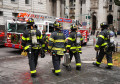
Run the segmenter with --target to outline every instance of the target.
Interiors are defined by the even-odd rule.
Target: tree
[[[118,0],[114,0],[115,4],[116,5],[120,6],[120,1]]]

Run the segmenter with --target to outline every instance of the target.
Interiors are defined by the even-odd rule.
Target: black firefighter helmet
[[[54,23],[54,28],[59,29],[57,30],[62,30],[62,26],[61,23],[60,23],[56,21]]]
[[[72,30],[77,30],[77,26],[74,24],[72,24],[70,28]]]
[[[108,24],[106,22],[102,22],[100,25],[101,28],[103,29],[107,29],[108,28]]]
[[[27,21],[27,25],[29,25],[33,26],[34,22],[34,19],[33,18],[29,18]]]

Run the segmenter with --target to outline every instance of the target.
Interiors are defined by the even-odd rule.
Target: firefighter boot
[[[93,62],[93,66],[94,65],[98,67],[101,65],[99,64],[98,64],[95,62]]]
[[[110,65],[106,66],[106,69],[112,69],[112,67],[113,66]]]
[[[31,77],[36,78],[37,74],[36,76],[36,73],[31,73]]]
[[[76,70],[81,71],[81,66],[76,66]]]
[[[61,76],[61,72],[57,73],[56,74],[54,69],[51,71],[57,76]]]

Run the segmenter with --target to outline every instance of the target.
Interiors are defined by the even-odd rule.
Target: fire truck
[[[21,43],[22,39],[23,32],[26,30],[26,20],[31,17],[32,19],[33,17],[35,21],[35,25],[37,26],[37,29],[41,31],[41,34],[43,29],[46,30],[47,35],[50,36],[51,32],[52,32],[54,31],[53,24],[55,20],[55,18],[53,17],[49,17],[41,15],[30,14],[24,13],[20,13],[17,18],[18,19],[7,20],[6,26],[7,28],[7,41],[4,45],[7,47],[17,48],[18,49],[22,49]],[[46,18],[48,19],[45,19]],[[50,20],[51,19],[53,20]]]
[[[7,20],[6,26],[7,28],[7,41],[4,45],[7,47],[17,48],[18,49],[22,49],[21,43],[22,39],[23,32],[25,31],[26,27],[26,20],[31,17],[34,18],[35,22],[35,25],[38,27],[36,28],[42,32],[42,30],[46,30],[46,33],[49,37],[51,34],[54,30],[54,29],[53,25],[55,21],[61,22],[63,26],[63,33],[65,34],[66,38],[69,36],[70,32],[70,25],[72,24],[72,20],[70,19],[62,18],[58,18],[56,19],[55,17],[51,17],[40,15],[31,14],[25,13],[19,13],[19,14],[17,19]],[[83,38],[83,42],[86,43],[88,42],[87,37],[88,39],[88,31],[85,29],[79,29],[81,30],[77,30],[82,34]]]
[[[70,32],[70,27],[72,23],[73,25],[73,23],[72,19],[60,18],[59,18],[55,20],[61,23],[62,23],[63,27],[63,33],[65,34],[66,38],[69,36]],[[78,26],[78,32],[80,32],[82,36],[83,40],[83,44],[86,45],[89,40],[89,34],[88,29],[84,28],[80,26]]]

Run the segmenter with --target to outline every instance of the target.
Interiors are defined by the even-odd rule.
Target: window
[[[42,0],[38,0],[38,4],[43,4]]]
[[[11,0],[11,2],[15,2],[15,0]]]
[[[23,33],[26,29],[26,24],[24,24],[18,23],[17,26],[17,32],[19,33]]]
[[[112,9],[112,5],[109,5],[109,11],[113,10]]]
[[[8,32],[15,32],[16,30],[16,24],[14,23],[9,23],[8,26]]]
[[[0,16],[3,16],[3,11],[0,11]]]
[[[12,16],[17,17],[18,15],[18,13],[12,13]]]
[[[25,0],[25,4],[29,4],[29,0]]]

